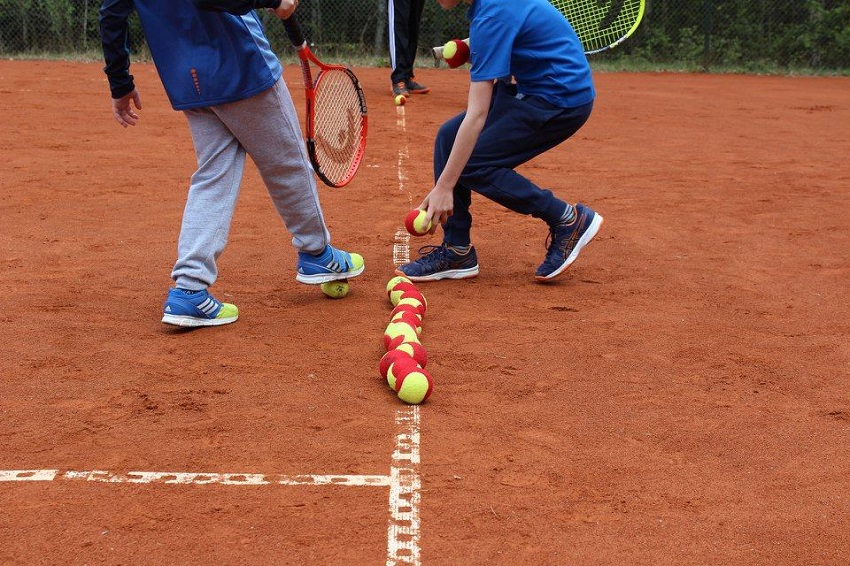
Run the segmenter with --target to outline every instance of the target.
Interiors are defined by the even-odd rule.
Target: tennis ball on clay
[[[422,368],[425,368],[427,364],[428,358],[427,352],[422,344],[417,342],[404,342],[390,352],[404,352],[414,359]]]
[[[424,236],[431,230],[432,224],[428,219],[426,210],[414,209],[409,212],[405,218],[405,227],[410,234],[416,236]]]
[[[406,104],[407,99],[404,95],[400,94],[396,96],[395,95],[394,101],[395,105],[400,106],[402,106]]]
[[[457,39],[453,39],[444,44],[442,53],[444,59],[450,68],[456,68],[461,66],[469,61],[470,53],[469,47],[464,41]]]
[[[433,389],[433,383],[431,375],[425,369],[419,368],[409,372],[400,377],[396,377],[395,384],[397,395],[404,402],[410,404],[420,404],[429,398]]]
[[[394,349],[404,342],[419,342],[418,334],[413,326],[403,322],[390,322],[386,328],[383,336],[383,340],[386,351]]]
[[[379,373],[383,379],[387,379],[389,369],[391,365],[403,357],[412,358],[406,351],[398,348],[387,351],[381,358],[379,364]]]
[[[392,309],[390,317],[392,319],[396,317],[399,313],[403,312],[407,312],[411,313],[417,317],[420,321],[424,318],[418,309],[418,306],[411,304],[400,304]],[[417,301],[416,305],[422,305]]]
[[[423,330],[421,320],[416,314],[408,311],[403,311],[398,313],[391,318],[391,323],[402,322],[414,328],[418,337],[421,337],[422,331]]]
[[[422,294],[413,283],[399,283],[388,293],[389,299],[394,308],[402,298],[409,297],[415,298],[427,304]]]
[[[386,290],[388,294],[392,291],[395,286],[401,283],[412,283],[412,281],[406,277],[402,276],[395,276],[389,280],[386,287]]]
[[[419,298],[410,296],[404,296],[397,302],[396,308],[402,305],[405,305],[413,308],[416,313],[421,317],[424,318],[427,308],[427,303]]]
[[[405,355],[395,358],[388,368],[386,380],[389,387],[397,392],[399,383],[405,376],[414,371],[417,371],[422,369],[413,358]]]
[[[350,286],[347,280],[339,280],[323,283],[320,285],[321,289],[326,296],[337,299],[345,297],[349,292]]]

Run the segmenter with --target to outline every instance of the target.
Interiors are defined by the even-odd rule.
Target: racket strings
[[[357,166],[362,145],[363,127],[364,120],[361,93],[351,77],[343,70],[331,69],[323,72],[316,85],[314,119],[314,136],[316,159],[324,175],[334,182],[339,182],[346,178],[351,170]]]
[[[550,0],[551,4],[563,14],[570,23],[581,41],[586,53],[592,53],[606,48],[627,37],[633,30],[641,19],[642,9],[640,0]]]

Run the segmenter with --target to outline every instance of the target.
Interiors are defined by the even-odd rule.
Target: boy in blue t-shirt
[[[137,11],[160,78],[173,108],[185,112],[192,135],[198,166],[192,177],[184,211],[172,278],[174,282],[163,305],[162,323],[190,327],[224,325],[238,320],[237,307],[217,300],[207,291],[217,278],[216,260],[225,248],[240,188],[246,156],[250,155],[258,169],[278,213],[291,233],[293,246],[298,250],[297,281],[311,285],[355,277],[364,270],[363,257],[333,248],[319,202],[314,175],[301,139],[298,119],[277,57],[270,48],[254,9],[267,8],[283,19],[294,13],[298,0],[103,0],[99,13],[102,42],[114,118],[124,127],[137,124],[141,100],[130,71],[130,57],[127,43],[130,14]]]
[[[472,278],[480,271],[470,236],[472,218],[469,210],[472,190],[514,211],[540,218],[548,224],[551,238],[544,262],[536,269],[535,279],[546,282],[559,275],[574,262],[582,248],[594,238],[602,223],[602,216],[582,204],[570,205],[516,172],[514,168],[563,142],[581,128],[591,113],[595,93],[590,69],[581,43],[566,18],[545,0],[463,0],[470,5],[467,15],[470,21],[470,86],[466,111],[444,123],[437,133],[434,152],[435,185],[420,205],[434,225],[443,224],[443,242],[417,260],[400,266],[397,273],[415,281]],[[454,8],[462,0],[436,0],[444,10]],[[503,79],[513,76],[513,83]]]

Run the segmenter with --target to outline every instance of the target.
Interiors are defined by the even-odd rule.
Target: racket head
[[[572,26],[582,43],[586,54],[594,54],[614,47],[632,35],[641,22],[645,8],[645,0],[548,0],[551,4],[563,14]]]
[[[312,163],[317,174],[326,185],[333,187],[342,187],[349,183],[354,177],[362,161],[366,144],[368,120],[365,97],[356,75],[348,68],[340,66],[324,66],[315,80],[311,107],[308,107],[307,126],[307,149]]]

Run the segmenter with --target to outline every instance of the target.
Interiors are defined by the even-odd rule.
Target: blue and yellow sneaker
[[[163,323],[184,327],[218,326],[235,322],[238,317],[238,308],[232,304],[219,302],[206,290],[192,291],[176,288],[171,288],[163,307]]]
[[[298,260],[296,281],[313,285],[355,277],[361,274],[365,267],[363,258],[359,254],[346,252],[328,245],[321,254],[315,255],[303,252],[298,252]]]
[[[576,218],[572,224],[552,227],[547,241],[548,245],[547,254],[543,262],[537,269],[535,275],[536,279],[542,281],[548,281],[562,273],[576,260],[579,253],[596,235],[603,222],[603,217],[579,202],[575,208]]]
[[[424,255],[417,260],[400,266],[395,270],[396,275],[404,276],[413,281],[431,281],[443,279],[463,279],[476,277],[479,273],[476,250],[471,246],[467,254],[459,254],[445,243],[440,246],[425,246],[419,249],[419,253]]]

